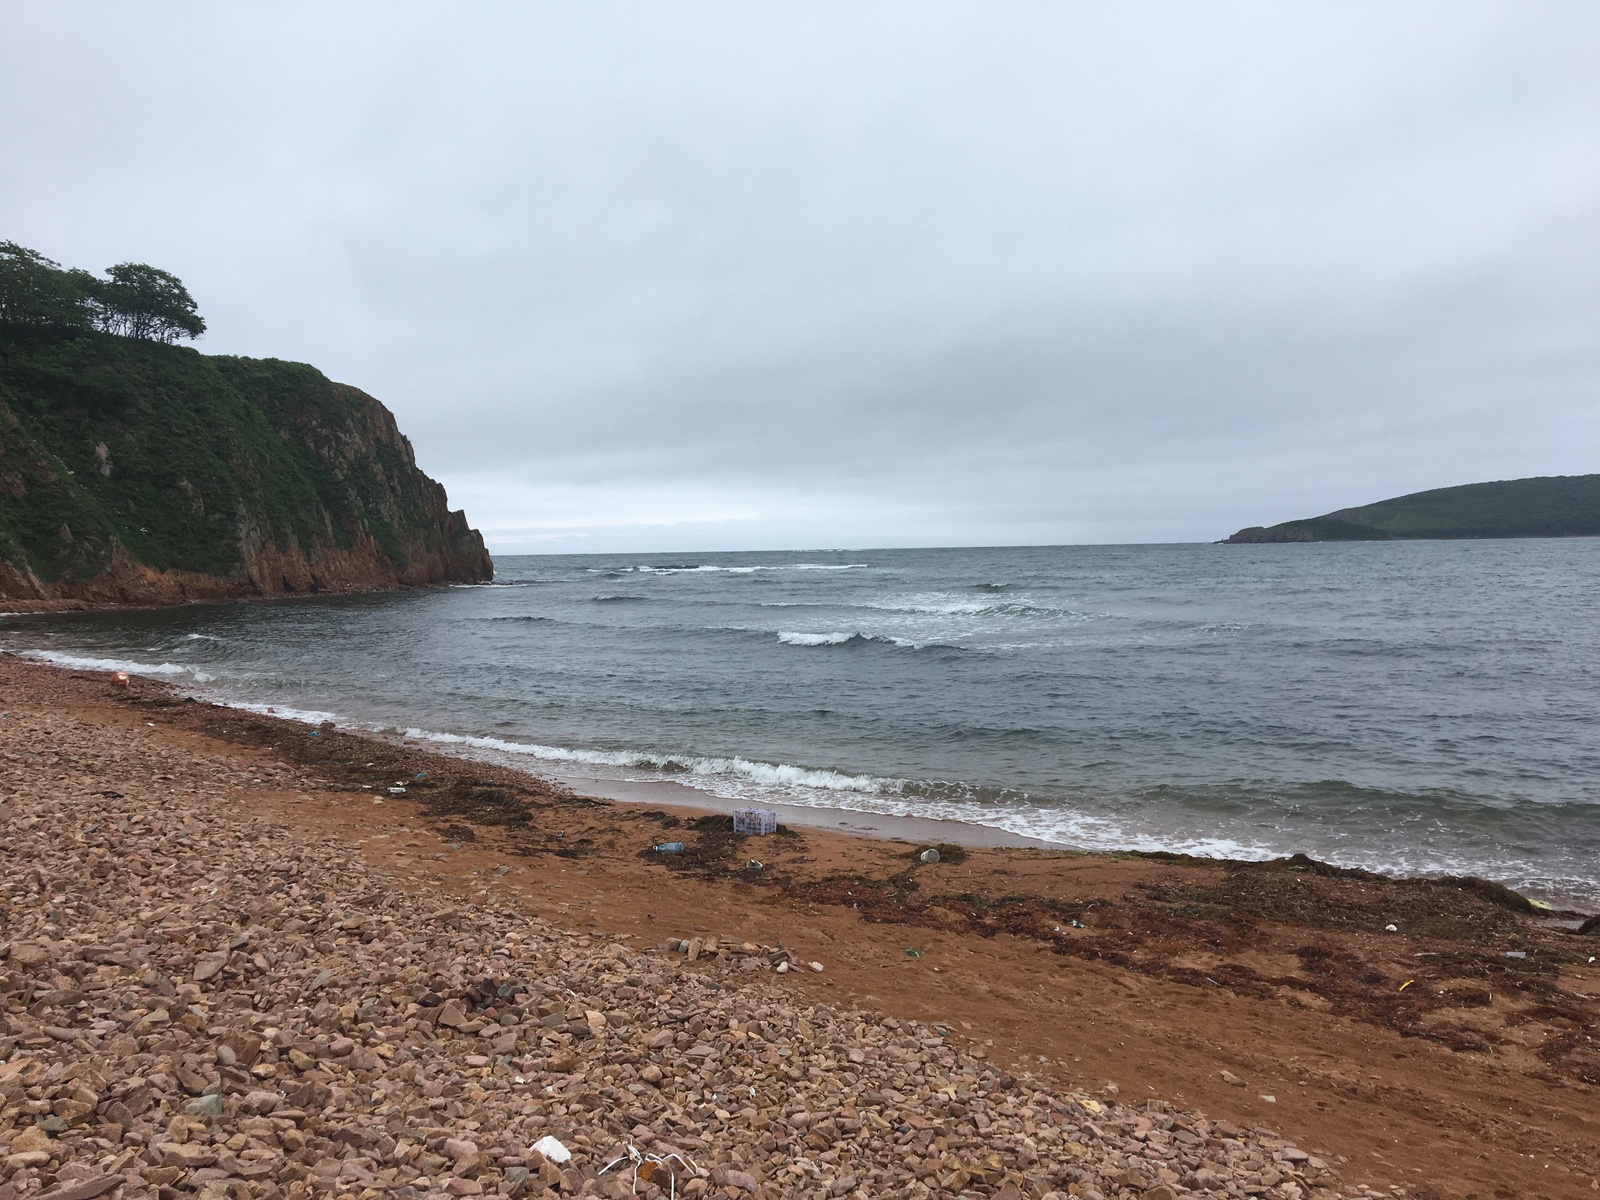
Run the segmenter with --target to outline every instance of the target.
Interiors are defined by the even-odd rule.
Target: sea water
[[[397,594],[0,620],[0,648],[68,665],[155,673],[214,700],[391,731],[546,772],[578,770],[605,780],[672,780],[729,799],[957,819],[1077,847],[1162,849],[1250,859],[1293,853],[1390,872],[1481,874],[1560,902],[1600,905],[1599,539],[1239,546],[1204,545],[500,557],[496,584]]]

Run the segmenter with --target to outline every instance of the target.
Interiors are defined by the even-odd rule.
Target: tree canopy
[[[169,272],[141,263],[123,263],[107,268],[104,279],[79,269],[62,269],[59,264],[13,241],[0,241],[0,322],[33,326],[99,331],[166,343],[199,337],[207,328],[183,282]]]

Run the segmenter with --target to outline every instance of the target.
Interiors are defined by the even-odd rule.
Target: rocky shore
[[[1379,1190],[1344,1178],[1345,1168],[1261,1124],[1206,1116],[1136,1084],[1079,1086],[1030,1070],[967,1020],[918,1019],[819,996],[845,963],[793,937],[764,937],[685,922],[669,937],[611,927],[600,901],[573,894],[563,914],[542,913],[507,876],[550,876],[581,859],[508,857],[449,881],[436,872],[474,835],[376,787],[360,792],[285,753],[249,755],[187,734],[96,680],[12,663],[6,663],[0,739],[0,1198],[413,1196],[970,1197],[1170,1200],[1183,1195],[1310,1197],[1441,1194],[1424,1182]],[[416,848],[384,857],[306,822],[340,804],[374,837]],[[608,808],[573,799],[563,840],[578,840],[577,814]],[[659,892],[698,886],[687,875],[655,882]],[[298,729],[296,748],[333,735]]]
[[[401,889],[335,841],[304,843],[214,794],[219,766],[163,750],[132,735],[49,712],[7,713],[4,725],[4,889],[0,1035],[0,1197],[229,1196],[545,1194],[787,1196],[1172,1196],[1187,1190],[1292,1198],[1340,1193],[1326,1165],[1283,1140],[1154,1103],[1052,1089],[990,1062],[984,1049],[942,1027],[810,1003],[786,984],[786,952],[712,934],[653,947],[571,933],[510,907]],[[530,1148],[548,1136],[572,1152],[565,1163]],[[286,772],[271,784],[290,789],[305,782]]]

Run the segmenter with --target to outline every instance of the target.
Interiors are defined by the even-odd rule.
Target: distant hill
[[[1247,527],[1224,540],[1230,544],[1373,540],[1600,536],[1600,474],[1541,477],[1471,484],[1430,490],[1267,527]]]

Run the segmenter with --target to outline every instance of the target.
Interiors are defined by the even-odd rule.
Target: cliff
[[[0,324],[0,595],[12,608],[63,604],[137,604],[385,589],[489,580],[494,569],[481,537],[460,511],[450,512],[443,487],[418,470],[410,444],[382,403],[301,363],[202,355],[189,348],[90,330],[52,329]]]
[[[1600,536],[1600,475],[1529,478],[1473,484],[1424,491],[1355,508],[1341,509],[1323,516],[1243,529],[1224,540],[1229,544],[1365,540]]]

